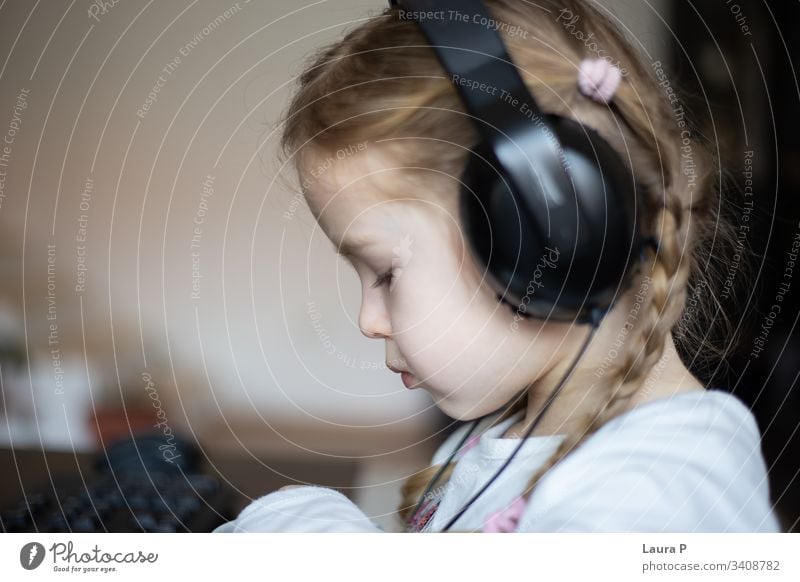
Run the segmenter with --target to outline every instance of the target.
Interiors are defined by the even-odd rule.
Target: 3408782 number
[[[757,570],[764,571],[762,570],[775,571],[780,570],[780,561],[764,560],[740,560],[738,561],[731,561],[730,566],[731,570]]]

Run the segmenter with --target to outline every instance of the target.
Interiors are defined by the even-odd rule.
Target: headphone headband
[[[468,18],[423,18],[416,21],[429,43],[434,49],[441,64],[452,80],[483,141],[488,145],[513,190],[519,191],[522,183],[537,181],[542,199],[534,201],[537,209],[548,208],[548,213],[530,211],[530,215],[544,232],[550,229],[551,223],[564,224],[574,220],[574,216],[563,216],[572,210],[564,206],[563,193],[573,189],[558,139],[549,127],[535,99],[528,90],[499,36],[476,22],[490,22],[491,17],[481,0],[391,0],[391,4],[418,13],[443,10],[448,14],[458,13],[472,15]],[[572,235],[569,229],[554,229],[550,242],[563,248],[574,243],[563,239]],[[532,160],[545,171],[534,173]]]
[[[636,181],[615,150],[594,130],[568,117],[543,113],[525,84],[499,35],[488,23],[493,21],[482,0],[390,0],[390,6],[408,10],[452,81],[481,139],[472,150],[462,177],[461,202],[462,215],[474,255],[487,269],[487,276],[499,297],[523,314],[588,323],[610,307],[624,285],[629,284],[627,275],[643,247],[636,215]]]

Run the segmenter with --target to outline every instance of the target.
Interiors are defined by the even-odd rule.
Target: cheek
[[[446,252],[413,263],[404,269],[395,285],[399,292],[394,299],[394,307],[403,321],[406,328],[416,324],[435,326],[440,329],[463,323],[458,320],[465,319],[471,322],[477,317],[492,318],[496,311],[497,303],[494,299],[494,293],[473,269],[468,261],[462,261]]]
[[[475,369],[476,363],[487,357],[505,337],[512,334],[513,317],[508,309],[497,304],[494,293],[474,269],[470,258],[443,251],[439,254],[415,257],[416,261],[412,259],[401,274],[389,299],[394,338],[403,354],[410,362],[417,362],[416,369],[419,373],[469,376],[464,370]],[[444,248],[441,242],[437,248]]]
[[[502,365],[501,346],[504,339],[505,327],[484,314],[473,306],[467,309],[462,305],[444,304],[420,317],[400,318],[399,323],[409,324],[404,327],[398,327],[394,337],[399,349],[416,373],[431,378],[432,383],[440,382],[456,385],[463,383],[483,382],[496,371],[495,366]],[[499,349],[492,355],[494,348]]]
[[[426,346],[425,350],[439,354],[446,352],[457,354],[464,349],[467,354],[485,350],[486,346],[494,346],[503,336],[510,332],[513,319],[509,310],[498,305],[492,290],[467,276],[459,264],[442,261],[414,271],[409,269],[397,283],[396,292],[391,298],[392,322],[397,342]]]

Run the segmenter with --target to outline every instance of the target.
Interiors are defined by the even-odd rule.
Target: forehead
[[[354,237],[359,224],[367,224],[375,220],[376,216],[386,211],[386,203],[402,198],[403,188],[396,187],[402,179],[400,168],[376,145],[355,144],[349,147],[330,151],[315,150],[307,152],[298,160],[297,170],[303,194],[313,215],[324,231],[334,240],[340,240],[351,229]]]
[[[330,240],[339,254],[350,257],[365,247],[391,239],[401,232],[407,231],[415,222],[411,216],[407,202],[400,200],[376,200],[367,196],[348,196],[340,194],[329,198],[320,209],[320,213],[317,219],[318,226]]]
[[[441,214],[442,210],[450,214],[450,221],[454,220],[457,213],[457,193],[458,181],[428,170],[405,168],[398,157],[381,144],[369,143],[360,148],[356,146],[332,151],[307,151],[297,162],[297,172],[306,201],[319,226],[336,247],[346,254],[372,240],[394,238],[408,232],[414,223],[425,222],[435,214]]]
[[[366,200],[368,196],[375,200],[388,199],[397,194],[391,186],[396,182],[401,172],[398,164],[392,161],[380,146],[363,142],[331,151],[309,149],[298,159],[297,170],[302,190],[312,209],[321,207],[333,197],[352,199],[362,198]]]

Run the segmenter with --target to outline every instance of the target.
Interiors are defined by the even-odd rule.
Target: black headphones
[[[634,177],[613,148],[594,130],[568,118],[543,113],[523,82],[500,37],[489,24],[492,20],[481,0],[390,0],[390,6],[400,6],[404,17],[415,20],[455,85],[482,139],[472,151],[463,174],[460,198],[461,217],[473,252],[499,298],[521,314],[584,323],[592,322],[598,313],[605,314],[621,291],[630,285],[628,274],[649,241],[642,238],[636,212],[636,189]]]
[[[594,130],[568,118],[543,113],[523,82],[481,0],[390,0],[390,6],[399,6],[404,12],[401,17],[415,20],[455,86],[482,139],[471,151],[461,179],[460,212],[471,249],[500,300],[523,315],[591,324],[590,331],[570,365],[525,432],[511,455],[485,484],[440,529],[447,532],[502,473],[533,432],[570,377],[616,297],[631,284],[630,272],[649,244],[659,249],[653,236],[643,238],[636,212],[637,186],[633,175],[613,148]],[[482,418],[477,418],[429,483],[407,522],[407,531],[417,531],[429,510],[422,504]]]

